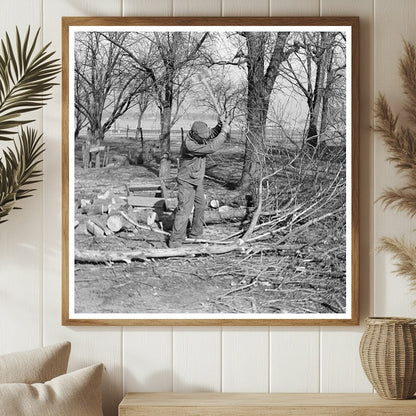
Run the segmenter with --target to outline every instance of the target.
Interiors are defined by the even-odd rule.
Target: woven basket
[[[384,398],[391,399],[408,399],[413,397],[416,391],[416,320],[405,318],[379,318],[371,317],[366,319],[366,328],[360,343],[360,357],[363,368],[369,380],[379,395]]]

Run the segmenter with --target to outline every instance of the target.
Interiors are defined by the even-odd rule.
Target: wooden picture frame
[[[62,245],[62,325],[358,325],[359,318],[359,18],[354,17],[62,17]],[[127,152],[137,138],[130,138],[128,124],[116,120],[107,131],[115,136],[95,145],[96,131],[87,123],[74,114],[84,102],[96,109],[102,104],[101,117],[109,119],[123,88],[134,88],[121,84],[132,71],[151,74],[143,79],[137,99],[151,89],[153,95],[162,81],[153,77],[162,57],[154,58],[150,35],[169,38],[166,44],[159,43],[158,54],[173,42],[169,35],[176,31],[182,32],[193,48],[206,31],[212,42],[198,60],[218,65],[222,55],[232,50],[230,76],[243,80],[242,94],[234,108],[247,108],[247,114],[258,114],[249,107],[244,77],[253,66],[249,48],[256,53],[256,43],[262,35],[264,67],[271,66],[274,49],[266,49],[282,41],[281,53],[289,56],[276,70],[282,80],[278,87],[272,85],[271,107],[278,113],[268,134],[269,112],[264,116],[262,149],[255,154],[285,166],[271,173],[269,162],[260,163],[262,175],[258,178],[264,187],[253,188],[256,197],[253,208],[246,200],[248,216],[241,230],[234,224],[236,250],[224,255],[216,254],[216,247],[225,247],[224,238],[214,247],[208,237],[183,248],[191,256],[161,260],[148,258],[149,250],[164,250],[164,255],[176,249],[164,246],[162,215],[147,216],[152,232],[131,215],[148,210],[133,208],[131,177],[143,175],[142,162],[145,149],[142,138],[140,155]],[[197,109],[194,118],[206,116],[210,121],[224,94],[215,68],[211,70],[210,88],[198,87],[194,72],[187,67],[190,81],[186,87],[190,91],[182,103]],[[114,85],[108,88],[110,98],[91,99],[101,89],[87,90],[93,81],[89,77],[91,68],[101,69],[107,65],[108,48],[102,56],[90,46],[99,36],[103,44],[117,48],[118,58],[112,61]],[[98,216],[100,211],[119,209],[124,222],[123,236],[98,237],[111,232]],[[253,136],[253,127],[237,129],[232,122],[228,140],[240,156]],[[223,202],[234,192],[223,187],[219,197],[212,199],[209,215],[235,208],[229,204],[220,212]],[[164,158],[174,167],[179,153],[165,155],[161,133],[159,149],[149,148],[157,163]],[[159,103],[153,102],[153,111],[146,121],[153,126],[163,118]],[[318,96],[317,113],[309,106],[305,116],[306,94]],[[285,178],[283,195],[271,179],[280,170]],[[257,201],[273,197],[273,210],[266,215]],[[178,41],[175,51],[183,50],[169,65],[191,56],[190,48],[185,54],[182,43]],[[164,212],[177,191],[174,184],[162,196],[165,202]],[[257,231],[271,220],[274,228],[263,228],[269,239],[265,242]],[[130,255],[137,241],[152,249],[140,248],[142,254]],[[282,105],[276,88],[286,89],[286,104]],[[232,162],[222,155],[221,169],[232,168]],[[94,225],[101,229],[95,236],[83,234],[87,227],[94,233]],[[124,175],[130,181],[124,191],[116,188],[127,184],[118,179]],[[151,59],[143,63],[137,59],[147,51]],[[315,133],[311,135],[311,119],[316,116]],[[123,170],[122,163],[129,161],[131,170]],[[145,240],[153,232],[163,237]],[[325,98],[328,108],[323,116],[322,108]],[[200,100],[205,107],[197,107],[193,100]],[[322,84],[318,84],[318,72],[323,73]],[[192,291],[194,285],[199,287],[198,296]],[[250,239],[244,238],[251,224]],[[278,146],[279,140],[286,140],[287,145]],[[276,246],[277,236],[285,243]],[[162,198],[153,195],[155,205]],[[222,224],[210,234],[216,236]],[[221,177],[209,178],[219,184]],[[105,158],[108,166],[99,169]],[[258,213],[261,222],[252,222]],[[258,240],[262,246],[251,248]],[[149,192],[139,185],[139,192]],[[148,164],[149,172],[156,165]],[[301,120],[305,127],[301,135]],[[248,46],[248,38],[255,40]]]

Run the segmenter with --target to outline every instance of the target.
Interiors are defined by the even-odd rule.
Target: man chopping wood
[[[172,232],[169,243],[169,247],[173,248],[181,246],[185,239],[187,230],[188,220],[193,208],[194,208],[193,218],[189,238],[199,238],[203,233],[203,221],[205,205],[205,198],[203,185],[206,163],[206,156],[215,152],[222,146],[230,129],[228,118],[220,118],[218,123],[212,130],[204,121],[195,121],[182,143],[180,167],[177,178],[178,184],[178,205],[176,213]]]

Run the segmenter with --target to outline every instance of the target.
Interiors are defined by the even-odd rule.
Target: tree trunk
[[[247,45],[247,78],[248,84],[247,107],[247,132],[244,163],[242,177],[240,183],[241,190],[246,193],[248,199],[252,200],[254,205],[257,198],[257,194],[259,182],[264,173],[263,171],[266,166],[265,154],[266,128],[267,117],[271,94],[282,63],[287,60],[291,52],[297,49],[297,46],[285,51],[285,47],[289,32],[279,32],[274,41],[273,50],[266,69],[266,61],[265,56],[266,46],[270,37],[270,33],[258,32],[245,32],[245,36]]]
[[[265,125],[266,119],[264,112],[260,111],[255,114],[255,116],[248,123],[248,128],[247,132],[243,170],[240,186],[242,190],[249,193],[254,198],[256,194],[259,181],[262,176],[262,170],[266,163],[264,155]]]
[[[320,129],[320,135],[326,135],[328,138],[327,130],[328,128],[329,102],[331,95],[334,82],[334,77],[335,75],[333,69],[333,48],[328,54],[329,56],[327,64],[326,73],[326,83],[325,88],[323,93],[322,104],[321,122]]]
[[[264,74],[265,34],[261,33],[253,33],[247,32],[246,37],[248,52],[247,66],[248,68],[247,124],[245,155],[242,176],[240,183],[240,187],[243,192],[250,194],[252,198],[255,198],[258,180],[260,180],[262,167],[265,163],[264,156],[264,147],[266,120],[269,102],[265,89]]]
[[[321,110],[321,106],[325,90],[325,83],[330,55],[330,40],[329,35],[325,32],[321,32],[319,45],[322,51],[315,61],[316,65],[316,73],[315,84],[313,94],[308,100],[309,112],[309,124],[306,141],[309,146],[316,148],[319,142],[318,125],[319,115]]]
[[[160,157],[161,155],[160,163],[159,176],[163,178],[169,176],[170,168],[170,141],[171,119],[171,104],[164,104],[160,109],[160,118],[161,132],[159,137],[160,145]]]
[[[139,141],[140,137],[140,133],[141,129],[142,119],[144,112],[140,111],[138,115],[137,122],[136,130],[135,135],[135,140],[138,141]]]
[[[307,145],[313,147],[311,148],[316,148],[318,144],[318,131],[317,127],[319,112],[319,105],[318,107],[314,101],[315,100],[308,100],[309,112],[309,122],[306,141]]]
[[[101,144],[104,139],[104,131],[102,126],[100,125],[102,124],[93,124],[95,125],[91,126],[91,142],[92,144],[101,145]]]

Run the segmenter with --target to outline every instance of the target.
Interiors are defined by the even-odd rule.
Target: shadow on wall
[[[132,392],[173,392],[173,388],[175,392],[213,392],[216,391],[206,386],[198,385],[189,383],[182,379],[176,376],[172,376],[170,371],[159,371],[154,373],[143,381],[139,377],[127,368],[124,368],[124,373],[126,382],[125,385],[125,393]]]

